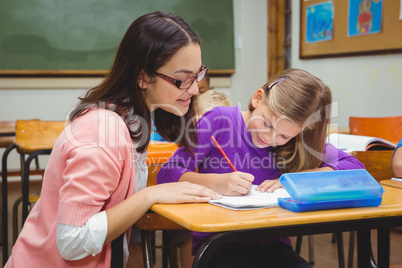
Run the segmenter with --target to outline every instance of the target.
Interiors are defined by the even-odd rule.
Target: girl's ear
[[[146,89],[148,85],[147,80],[148,82],[148,77],[146,73],[145,74],[144,70],[141,70],[140,75],[138,77],[137,83],[140,88],[142,89]]]
[[[258,89],[255,93],[252,98],[251,103],[254,108],[258,108],[257,107],[260,102],[262,102],[265,92],[261,87],[260,89]]]

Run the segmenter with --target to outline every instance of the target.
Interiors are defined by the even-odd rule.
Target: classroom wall
[[[232,76],[230,88],[220,90],[230,96],[232,104],[240,106],[242,110],[247,110],[248,104],[255,91],[266,83],[267,77],[267,0],[233,0],[234,6],[234,16],[235,20],[234,24],[235,32],[235,57],[236,73]]]
[[[352,57],[344,57],[332,59],[299,60],[299,1],[292,1],[293,6],[292,19],[292,67],[305,69],[321,78],[329,85],[333,92],[333,96],[338,106],[335,105],[333,122],[337,123],[341,126],[347,126],[349,115],[362,116],[385,116],[402,115],[401,103],[402,97],[402,91],[400,85],[402,78],[402,54]],[[238,105],[245,110],[253,92],[265,83],[267,70],[267,18],[267,5],[266,0],[233,0],[234,5],[235,53],[236,72],[228,81],[227,86],[223,87],[219,86],[214,88],[229,95],[234,105]],[[48,79],[30,79],[14,78],[10,79],[0,78],[0,120],[10,120],[36,118],[40,118],[44,120],[62,120],[67,116],[68,112],[76,103],[78,98],[90,87],[96,84],[100,79],[76,79],[72,78]]]
[[[312,60],[299,60],[300,1],[292,1],[292,43],[292,67],[306,69],[324,81],[332,89],[334,104],[332,122],[341,126],[348,126],[348,120],[349,116],[402,116],[402,54],[379,55],[316,59]]]

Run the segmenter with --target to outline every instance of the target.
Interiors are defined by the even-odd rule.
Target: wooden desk
[[[353,231],[358,231],[358,267],[369,267],[370,255],[370,229],[378,229],[378,263],[379,267],[389,267],[389,227],[402,226],[402,193],[400,189],[384,186],[385,191],[382,203],[379,207],[353,208],[295,213],[279,207],[246,211],[235,211],[208,204],[156,204],[151,209],[155,212],[192,231],[205,232],[219,232],[205,242],[196,255],[193,267],[207,267],[208,262],[215,252],[223,246],[234,241],[239,241],[243,242],[268,238],[314,234]]]
[[[382,180],[384,181],[380,181],[380,184],[384,186],[394,187],[397,188],[402,189],[402,182],[395,181],[391,180]]]
[[[15,134],[15,128],[9,127],[1,127],[0,130],[0,137],[5,137],[14,136]]]

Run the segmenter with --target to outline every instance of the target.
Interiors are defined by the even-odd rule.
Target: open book
[[[363,136],[359,135],[345,134],[333,133],[329,135],[329,142],[336,147],[341,150],[349,152],[354,151],[358,151],[381,150],[393,150],[396,148],[396,144],[394,144],[384,139],[376,137]]]
[[[276,190],[272,193],[266,193],[268,192],[262,193],[254,189],[258,186],[253,184],[251,191],[247,194],[242,196],[223,196],[223,198],[218,200],[210,200],[209,203],[231,209],[236,210],[246,210],[279,206],[278,203],[278,197],[290,197],[286,190],[284,188],[280,188]]]

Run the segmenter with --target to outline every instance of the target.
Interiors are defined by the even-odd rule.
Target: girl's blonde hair
[[[276,163],[283,173],[288,172],[296,172],[319,167],[323,159],[323,154],[330,116],[332,97],[330,89],[318,78],[304,70],[298,69],[288,69],[278,74],[268,81],[263,87],[265,94],[263,99],[273,112],[278,116],[285,119],[302,128],[301,132],[284,145],[276,147]],[[249,109],[251,112],[254,108],[249,104]]]

